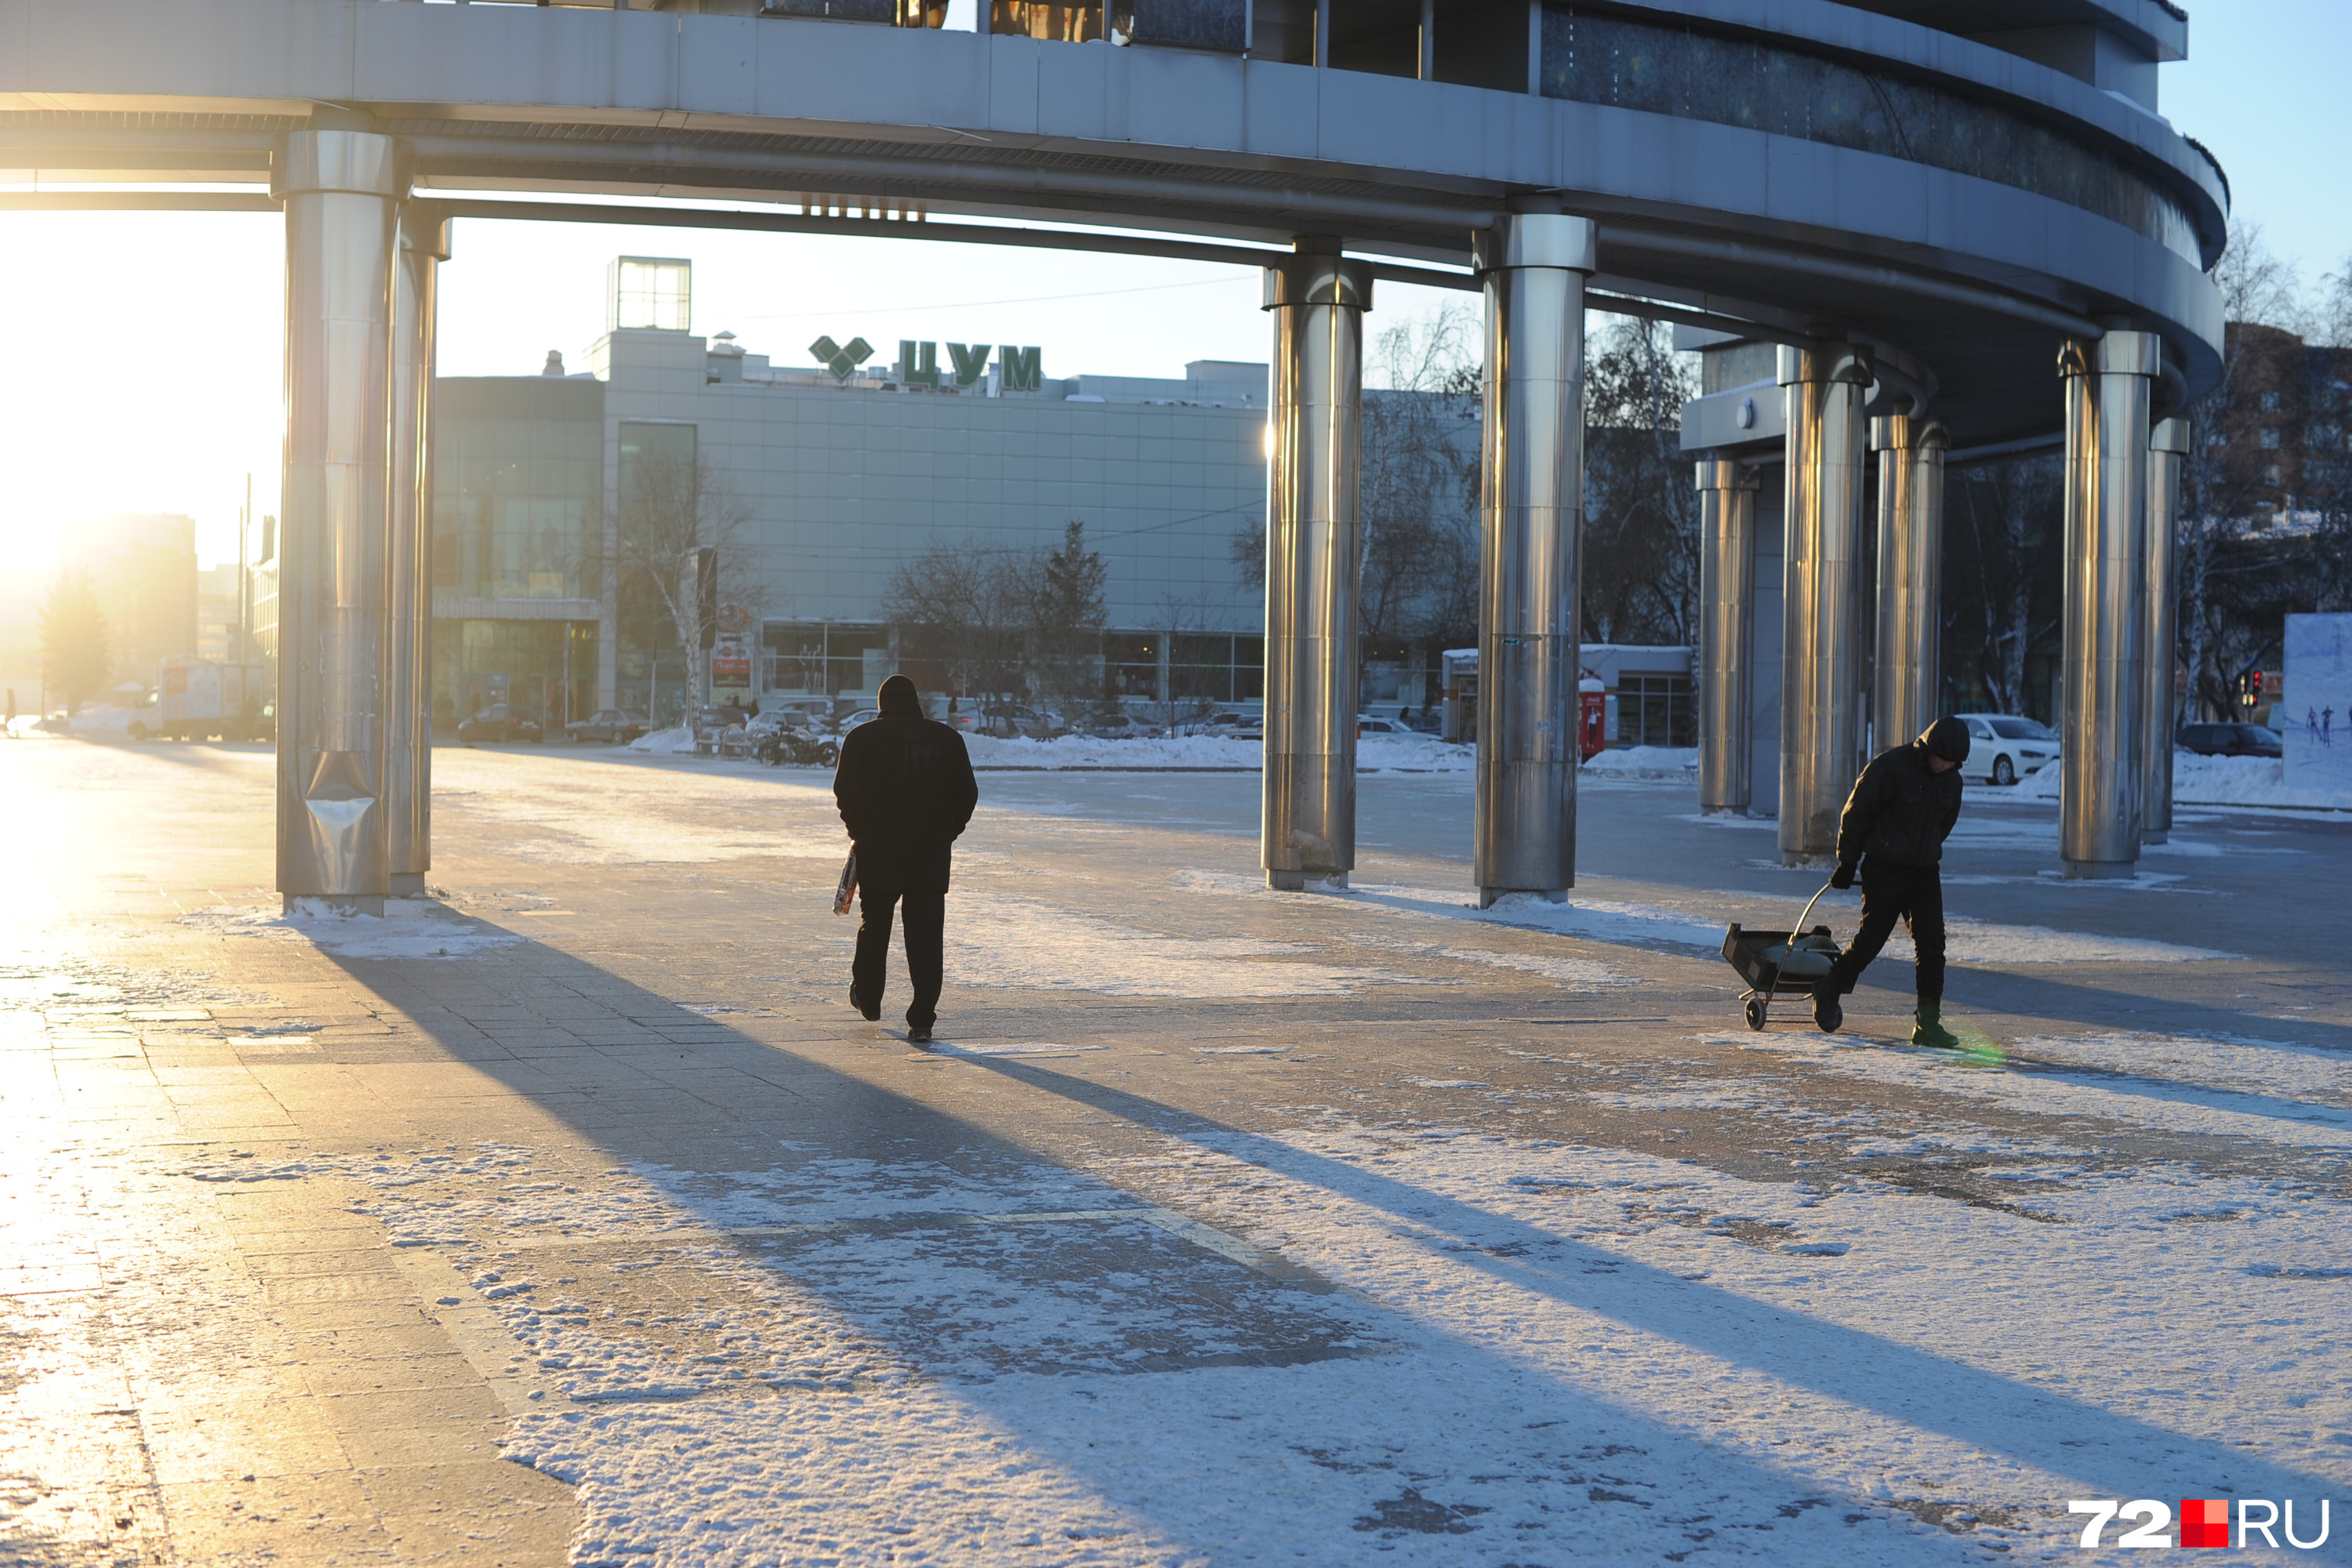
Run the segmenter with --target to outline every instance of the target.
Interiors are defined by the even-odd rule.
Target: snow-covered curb
[[[2240,805],[2352,811],[2352,795],[2343,792],[2289,788],[2284,782],[2284,763],[2278,759],[2200,755],[2177,750],[2173,761],[2173,798],[2178,805]],[[2053,761],[2019,783],[2012,793],[2016,798],[2057,800],[2061,795],[2062,764]]]

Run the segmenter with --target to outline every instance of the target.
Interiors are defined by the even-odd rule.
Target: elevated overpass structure
[[[0,0],[0,157],[18,206],[282,206],[288,231],[288,415],[279,764],[282,891],[362,903],[421,883],[429,850],[426,700],[433,281],[454,216],[541,217],[859,233],[1183,256],[1262,268],[1275,346],[1269,496],[1265,866],[1277,887],[1345,875],[1353,864],[1357,479],[1362,319],[1382,278],[1478,290],[1487,319],[1477,879],[1484,898],[1572,885],[1584,308],[1620,310],[1772,348],[1774,374],[1685,412],[1708,520],[1703,796],[1726,809],[1748,805],[1732,724],[1756,658],[1739,640],[1759,457],[1777,460],[1784,540],[1778,803],[1786,857],[1821,857],[1871,730],[1889,738],[1933,704],[1942,453],[2063,436],[2068,454],[2065,860],[2080,875],[2129,873],[2162,758],[2156,606],[2163,602],[2172,411],[2218,376],[2227,183],[2214,161],[2157,114],[2157,64],[2186,53],[2187,19],[2163,0],[1114,0],[1090,5],[992,0],[983,32],[950,31],[928,0],[691,0],[663,9],[373,0]],[[1880,460],[1879,575],[1864,580],[1863,469],[1874,434]],[[1877,605],[1874,659],[1861,646],[1864,601]]]

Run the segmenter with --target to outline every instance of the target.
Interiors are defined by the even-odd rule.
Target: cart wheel
[[[1765,1028],[1768,1016],[1767,1003],[1760,997],[1748,1000],[1745,1005],[1745,1016],[1749,1029],[1760,1031]]]

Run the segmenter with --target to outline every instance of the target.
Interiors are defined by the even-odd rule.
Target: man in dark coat
[[[915,996],[906,1014],[910,1043],[929,1042],[943,982],[944,899],[949,886],[952,843],[967,826],[978,804],[976,783],[962,737],[949,726],[925,719],[915,686],[906,676],[892,676],[879,688],[879,717],[852,731],[843,741],[835,786],[837,804],[856,850],[861,913],[849,998],[868,1021],[880,1017],[894,905],[903,907],[904,944]]]
[[[1945,932],[1939,865],[1942,846],[1956,822],[1963,795],[1958,766],[1968,756],[1971,743],[1966,724],[1949,715],[1937,719],[1915,742],[1883,752],[1867,765],[1851,793],[1842,817],[1832,888],[1852,888],[1859,864],[1864,896],[1860,928],[1853,943],[1812,989],[1816,1022],[1823,1031],[1835,1031],[1843,1024],[1839,997],[1852,991],[1862,971],[1878,955],[1898,919],[1906,920],[1916,950],[1917,1005],[1912,1043],[1951,1048],[1960,1044],[1939,1022],[1945,973]]]

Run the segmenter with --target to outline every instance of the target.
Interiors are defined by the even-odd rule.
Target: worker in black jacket
[[[964,831],[977,805],[976,782],[962,737],[949,726],[925,719],[915,686],[906,676],[893,675],[878,690],[880,716],[852,731],[842,743],[834,792],[856,852],[861,920],[853,963],[850,1001],[869,1022],[880,1016],[894,906],[903,906],[904,943],[914,995],[906,1016],[910,1043],[929,1042],[943,983],[944,899],[949,887],[952,842]]]
[[[1835,1031],[1843,1024],[1839,997],[1852,991],[1862,971],[1878,955],[1898,918],[1906,920],[1916,950],[1917,1006],[1911,1043],[1950,1048],[1960,1042],[1940,1024],[1940,1006],[1945,973],[1945,931],[1939,865],[1942,845],[1957,821],[1963,795],[1958,768],[1971,749],[1968,728],[1958,719],[1938,718],[1914,742],[1885,751],[1869,763],[1855,784],[1843,810],[1837,846],[1837,867],[1830,886],[1851,889],[1859,868],[1863,889],[1862,917],[1856,939],[1812,989],[1816,1022],[1823,1031]]]

